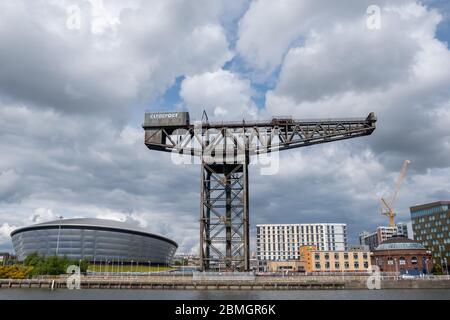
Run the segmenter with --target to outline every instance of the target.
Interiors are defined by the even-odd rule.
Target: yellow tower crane
[[[394,204],[400,189],[402,183],[406,175],[407,168],[411,161],[407,160],[406,159],[403,163],[399,176],[395,184],[395,187],[394,192],[392,196],[389,200],[387,200],[382,197],[381,200],[381,211],[382,215],[385,215],[389,217],[389,225],[394,228],[395,224],[394,218],[396,214],[395,214],[394,210]]]

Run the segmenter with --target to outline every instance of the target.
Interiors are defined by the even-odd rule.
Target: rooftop
[[[425,248],[422,244],[417,241],[404,237],[396,236],[398,237],[392,237],[386,240],[379,245],[375,250],[376,251],[398,250],[425,250]]]
[[[434,207],[439,206],[449,206],[450,204],[450,200],[447,200],[443,201],[437,201],[429,203],[418,205],[417,205],[410,207],[410,211],[413,212],[417,211]]]
[[[37,228],[46,228],[57,227],[61,226],[62,228],[73,227],[95,227],[107,229],[114,229],[119,230],[130,231],[143,234],[161,239],[172,243],[177,246],[178,246],[173,240],[151,233],[147,230],[143,228],[127,223],[118,221],[102,219],[90,218],[77,218],[73,219],[65,219],[46,222],[20,228],[14,230],[11,234],[11,236],[19,232]]]

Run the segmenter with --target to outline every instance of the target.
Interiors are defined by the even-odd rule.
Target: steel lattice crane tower
[[[376,116],[372,113],[366,118],[307,120],[296,120],[291,117],[276,117],[269,121],[213,122],[206,120],[191,124],[188,112],[164,113],[146,113],[143,127],[145,131],[145,144],[149,149],[194,157],[198,157],[201,166],[200,203],[200,257],[202,270],[215,270],[246,271],[250,269],[249,220],[249,196],[248,167],[251,156],[271,153],[280,151],[369,135],[375,130]]]

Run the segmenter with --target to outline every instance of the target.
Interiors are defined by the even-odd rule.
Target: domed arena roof
[[[404,237],[391,237],[380,244],[375,250],[376,251],[398,250],[425,250],[425,247],[420,243],[414,240]]]
[[[72,219],[65,219],[46,222],[24,227],[13,230],[11,234],[11,237],[19,233],[26,231],[40,229],[59,228],[60,226],[65,229],[76,228],[91,228],[103,230],[110,230],[134,233],[152,237],[168,242],[178,247],[178,244],[174,241],[165,237],[155,234],[149,232],[145,229],[127,223],[111,220],[91,218],[76,218]]]

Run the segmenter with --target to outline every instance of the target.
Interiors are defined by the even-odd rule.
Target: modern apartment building
[[[348,249],[347,236],[347,224],[327,223],[321,224],[263,224],[257,225],[257,259],[260,261],[274,261],[299,260],[299,247],[305,245],[315,245],[319,250],[334,251],[344,251]]]
[[[413,240],[412,228],[410,224],[402,222],[397,224],[395,227],[385,226],[378,226],[375,231],[371,233],[364,231],[359,234],[359,240],[361,245],[365,245],[369,246],[370,251],[374,251],[379,244],[384,241],[394,236],[400,236],[408,238]]]
[[[411,221],[409,222],[400,222],[396,224],[397,228],[397,236],[402,236],[412,240],[414,240],[414,235],[412,227],[412,223]]]
[[[370,252],[366,250],[344,251],[325,251],[317,250],[317,246],[301,246],[300,251],[300,261],[305,263],[306,272],[367,272],[371,265],[371,261]]]
[[[434,263],[439,263],[445,268],[447,268],[447,263],[450,257],[450,233],[449,229],[450,225],[450,201],[439,201],[437,202],[414,206],[410,208],[415,240],[421,242],[427,249],[431,251]]]

